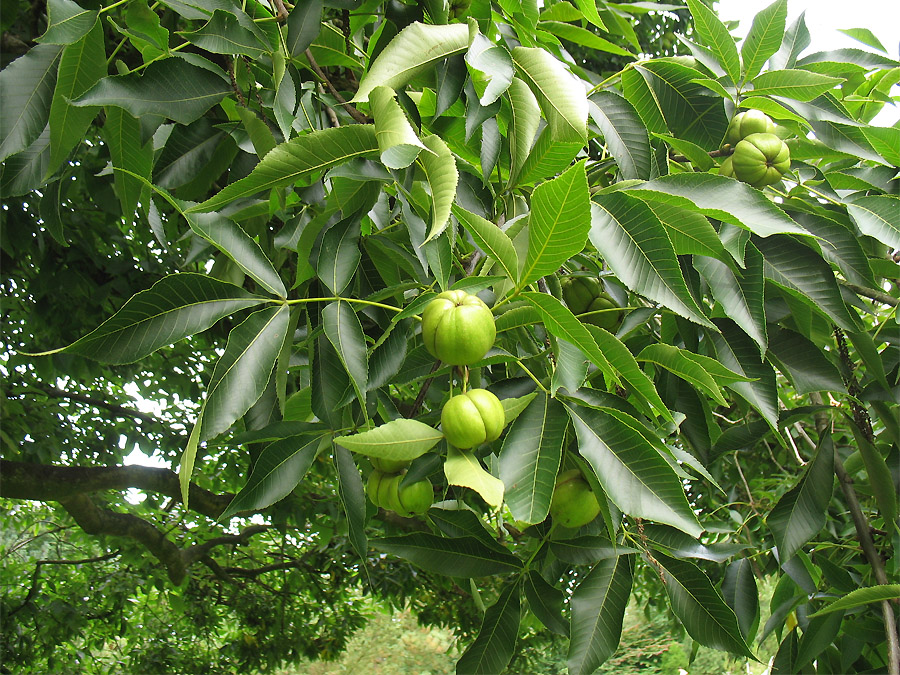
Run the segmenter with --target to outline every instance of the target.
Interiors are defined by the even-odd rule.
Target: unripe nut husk
[[[558,476],[555,488],[551,499],[550,512],[554,522],[569,528],[578,528],[594,520],[600,512],[600,507],[595,494],[578,469],[564,472]]]
[[[778,136],[768,133],[756,133],[748,136],[738,143],[732,156],[732,167],[736,178],[754,187],[760,188],[780,181],[782,176],[790,169],[790,152],[788,146]]]
[[[495,322],[491,311],[480,298],[460,290],[444,291],[428,304],[422,314],[422,335],[427,351],[443,362],[452,365],[471,365],[481,360],[494,343],[496,332]]]
[[[461,449],[467,449],[498,439],[505,425],[505,414],[502,404],[494,394],[484,389],[472,389],[465,393],[452,397],[444,406],[441,417],[443,435],[451,445]]]

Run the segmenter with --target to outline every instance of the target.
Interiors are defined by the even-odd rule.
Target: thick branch
[[[847,282],[841,282],[842,285],[858,294],[881,303],[896,307],[900,304],[900,300],[886,293]]]
[[[28,499],[42,501],[61,501],[93,492],[134,488],[165,495],[180,501],[181,493],[177,474],[169,469],[138,466],[88,467],[74,466],[70,467],[0,460],[1,491],[3,497],[15,499]],[[230,494],[215,494],[191,483],[189,497],[190,509],[214,519],[218,518],[234,497]]]
[[[249,538],[258,533],[266,531],[271,528],[266,525],[254,525],[246,528],[236,535],[226,535],[208,540],[202,544],[196,545],[191,547],[184,552],[184,556],[188,565],[199,559],[204,558],[212,548],[222,545],[238,545],[246,543]]]

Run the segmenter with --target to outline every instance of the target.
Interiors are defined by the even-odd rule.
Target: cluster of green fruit
[[[603,290],[598,279],[585,276],[567,276],[561,282],[564,301],[569,308],[582,322],[591,324],[614,333],[622,321],[623,313],[610,295]]]
[[[738,114],[733,118],[726,132],[725,143],[734,147],[734,152],[721,163],[719,175],[733,177],[754,187],[758,188],[777,183],[790,168],[791,159],[788,146],[776,133],[776,127],[771,118],[757,110],[749,110]]]
[[[406,473],[407,463],[395,460],[380,459],[375,457],[369,458],[374,468],[367,481],[367,493],[373,504],[393,511],[405,517],[426,512],[433,502],[433,488],[431,482],[425,479],[406,485],[401,485]]]
[[[460,290],[452,290],[441,293],[429,303],[422,315],[422,333],[426,348],[431,354],[445,363],[457,366],[469,366],[481,360],[493,345],[496,337],[496,328],[492,312],[480,298]],[[464,393],[454,396],[445,404],[441,415],[442,431],[449,444],[461,449],[468,449],[498,439],[506,423],[503,406],[494,394],[484,389],[471,389]]]

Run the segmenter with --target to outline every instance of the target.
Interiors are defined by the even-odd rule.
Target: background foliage
[[[425,625],[451,627],[462,642],[457,672],[534,671],[550,648],[565,652],[570,673],[594,672],[616,652],[629,598],[699,644],[752,660],[758,643],[775,636],[777,672],[900,672],[897,638],[900,342],[898,327],[900,127],[870,126],[900,78],[900,66],[866,28],[853,31],[861,48],[811,53],[803,16],[788,26],[784,0],[763,10],[740,45],[705,3],[575,2],[312,0],[298,4],[127,0],[112,3],[3,1],[0,88],[4,404],[2,408],[2,667],[10,671],[187,672],[243,672],[338,656],[375,601],[412,610]],[[486,358],[465,372],[436,363],[423,346],[417,318],[433,294],[450,287],[477,293],[493,308],[499,337]],[[770,114],[792,152],[785,180],[762,190],[718,174],[728,120],[749,108]],[[443,402],[464,385],[487,387],[503,400],[509,425],[500,440],[465,453],[447,445],[438,427]],[[406,518],[372,505],[363,494],[371,456],[414,458],[405,481],[427,476],[435,485],[435,505],[421,518]],[[601,500],[601,516],[576,532],[555,526],[547,516],[555,475],[580,468]],[[597,276],[625,314],[615,333],[579,321],[561,300],[561,277]],[[136,445],[175,470],[121,465]],[[769,609],[760,607],[760,587],[771,587]],[[365,431],[398,445],[385,451]]]

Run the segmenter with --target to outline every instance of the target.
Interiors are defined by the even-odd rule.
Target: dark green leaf
[[[322,311],[322,321],[325,334],[333,346],[345,369],[349,375],[361,404],[365,405],[365,396],[368,386],[368,367],[366,341],[359,319],[351,307],[350,303],[339,301],[328,304]]]
[[[350,452],[344,448],[334,445],[334,461],[337,469],[339,494],[348,522],[350,544],[361,559],[366,561],[367,553],[367,539],[365,531],[366,496],[361,476]]]
[[[514,579],[506,584],[496,602],[487,609],[476,639],[463,654],[457,662],[456,671],[458,675],[492,675],[503,671],[514,653],[521,615],[519,579]]]
[[[502,554],[473,537],[443,538],[427,533],[417,532],[408,535],[372,540],[371,544],[375,549],[404,558],[424,570],[453,577],[478,577],[515,572],[521,569],[522,564],[517,557],[507,554]]]
[[[712,53],[721,64],[733,83],[739,83],[741,72],[741,61],[734,40],[726,27],[712,9],[698,0],[686,0],[694,21],[694,27],[701,40],[707,45]]]
[[[756,581],[751,561],[745,557],[730,563],[726,569],[721,589],[724,600],[735,613],[737,617],[742,636],[749,644],[755,636],[760,620],[759,600]]]
[[[301,57],[320,32],[323,8],[322,0],[308,0],[295,4],[288,17],[287,25],[288,27],[286,43],[289,54],[296,58]]]
[[[651,149],[647,132],[633,106],[624,98],[610,91],[602,91],[592,94],[589,100],[589,107],[591,118],[598,127],[603,136],[610,153],[615,159],[622,178],[626,180],[633,179],[649,180],[651,170]]]
[[[0,75],[0,99],[3,103],[0,113],[0,161],[26,149],[38,138],[47,126],[57,75],[57,64],[62,52],[62,47],[47,44],[36,46],[4,68]]]
[[[183,38],[201,48],[213,53],[222,54],[236,54],[243,55],[253,60],[258,59],[271,50],[261,34],[245,27],[234,13],[220,10],[215,10],[209,20],[205,25],[193,32],[178,32]]]
[[[316,271],[319,278],[335,296],[339,296],[348,286],[357,270],[361,257],[361,253],[359,249],[360,227],[360,219],[354,214],[337,223],[327,230],[322,239],[322,244],[317,260],[317,267]]]
[[[777,0],[760,12],[754,17],[752,25],[741,47],[741,55],[744,66],[744,80],[751,80],[758,75],[766,61],[778,51],[785,36],[785,27],[787,15],[787,0]]]
[[[35,41],[46,44],[65,45],[72,44],[82,39],[97,23],[98,14],[97,10],[85,10],[72,0],[48,0],[47,5],[49,16],[49,24],[44,34]]]

